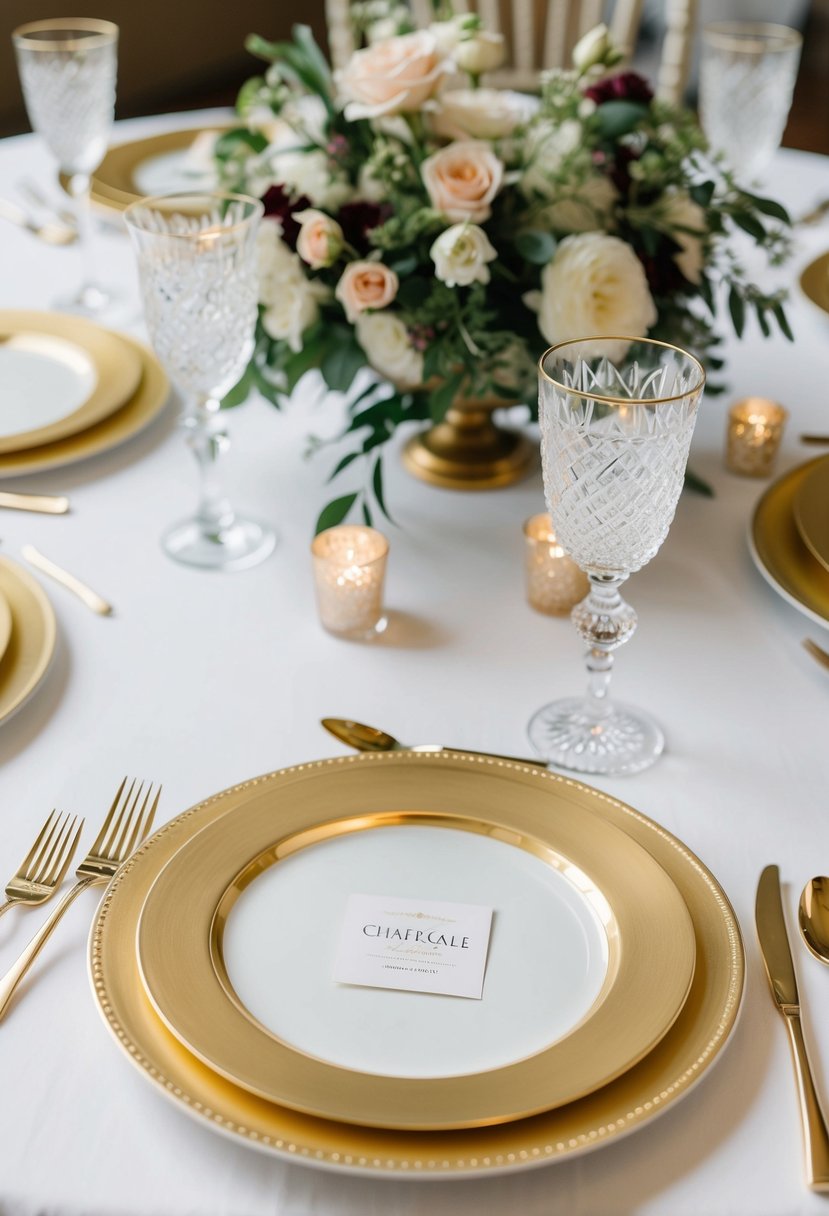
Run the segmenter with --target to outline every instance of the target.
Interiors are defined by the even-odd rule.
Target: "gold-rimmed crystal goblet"
[[[626,579],[652,559],[667,535],[679,497],[705,375],[698,360],[678,348],[652,339],[588,338],[560,343],[546,351],[540,361],[539,413],[544,484],[548,508],[559,541],[588,576],[591,591],[570,616],[587,647],[588,695],[557,700],[537,711],[529,725],[530,742],[551,766],[598,774],[633,773],[650,766],[664,748],[664,735],[654,719],[639,710],[609,699],[608,691],[615,650],[632,636],[637,624],[636,612],[622,599],[619,589]]]
[[[126,209],[125,218],[137,255],[145,318],[154,350],[176,386],[186,394],[190,404],[183,422],[201,472],[201,494],[197,514],[166,531],[162,543],[167,553],[179,562],[204,568],[231,570],[253,566],[268,556],[275,544],[275,532],[261,523],[237,515],[216,480],[216,462],[229,443],[220,414],[220,400],[240,378],[253,352],[258,293],[256,237],[264,206],[258,200],[242,195],[217,193],[183,194],[145,198]]]
[[[74,204],[83,264],[82,286],[72,298],[55,302],[61,310],[95,316],[109,304],[110,294],[98,283],[93,262],[90,205],[90,177],[104,157],[114,116],[116,87],[118,26],[108,21],[86,18],[66,18],[31,22],[17,28],[12,35],[25,103],[32,128],[45,142],[66,177]]]

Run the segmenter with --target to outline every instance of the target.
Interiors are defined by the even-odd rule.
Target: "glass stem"
[[[72,201],[78,232],[82,271],[82,279],[78,297],[80,303],[94,307],[99,301],[102,293],[98,283],[94,265],[92,220],[90,200],[91,180],[89,175],[77,173],[69,177],[69,190]]]
[[[234,513],[229,501],[221,489],[216,471],[216,465],[219,458],[228,448],[229,440],[220,416],[220,402],[215,399],[204,397],[196,400],[190,413],[185,417],[184,424],[187,434],[187,442],[195,457],[200,471],[200,496],[196,518],[205,540],[220,543],[224,532],[234,524]]]
[[[573,609],[572,619],[580,636],[589,644],[585,660],[588,673],[588,701],[597,721],[607,716],[611,711],[608,694],[614,660],[613,651],[629,639],[636,629],[637,619],[635,611],[622,598],[618,590],[628,575],[611,575],[588,572],[590,590],[587,597]]]

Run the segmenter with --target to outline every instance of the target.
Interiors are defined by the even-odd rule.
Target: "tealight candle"
[[[550,615],[565,615],[588,594],[589,586],[587,576],[567,554],[558,542],[549,515],[543,512],[530,518],[524,523],[525,549],[526,590],[529,604],[537,611]]]
[[[315,537],[312,546],[316,594],[321,624],[332,634],[355,639],[368,640],[382,632],[388,623],[383,613],[383,588],[389,544],[385,537],[373,528],[355,525],[342,525],[326,530]]]
[[[747,476],[763,477],[770,473],[781,439],[788,413],[780,404],[763,398],[751,397],[736,403],[729,412],[727,433],[726,466],[730,471]]]

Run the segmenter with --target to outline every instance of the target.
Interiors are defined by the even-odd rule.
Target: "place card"
[[[492,909],[476,905],[358,894],[352,894],[347,901],[333,977],[339,983],[481,999],[491,929]]]

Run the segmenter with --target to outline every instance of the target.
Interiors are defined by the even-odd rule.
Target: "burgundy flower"
[[[378,204],[366,201],[354,201],[343,205],[338,213],[337,218],[343,230],[346,242],[361,253],[367,253],[370,247],[368,235],[371,230],[385,222],[391,214],[391,209],[388,204]]]
[[[625,100],[647,104],[653,99],[653,92],[648,82],[635,72],[626,72],[605,79],[586,89],[584,95],[599,105],[612,100]]]
[[[631,187],[630,165],[633,161],[638,160],[641,154],[639,150],[625,145],[619,145],[614,150],[613,156],[605,162],[604,168],[623,200],[627,199]]]
[[[652,295],[659,298],[692,292],[694,288],[682,274],[673,256],[679,247],[675,243],[665,240],[655,255],[649,255],[640,250],[636,251],[644,269]]]
[[[282,185],[271,186],[262,199],[265,217],[275,217],[280,221],[282,228],[282,238],[291,249],[295,251],[301,224],[294,218],[295,212],[300,212],[312,206],[311,200],[304,195],[294,199]]]

